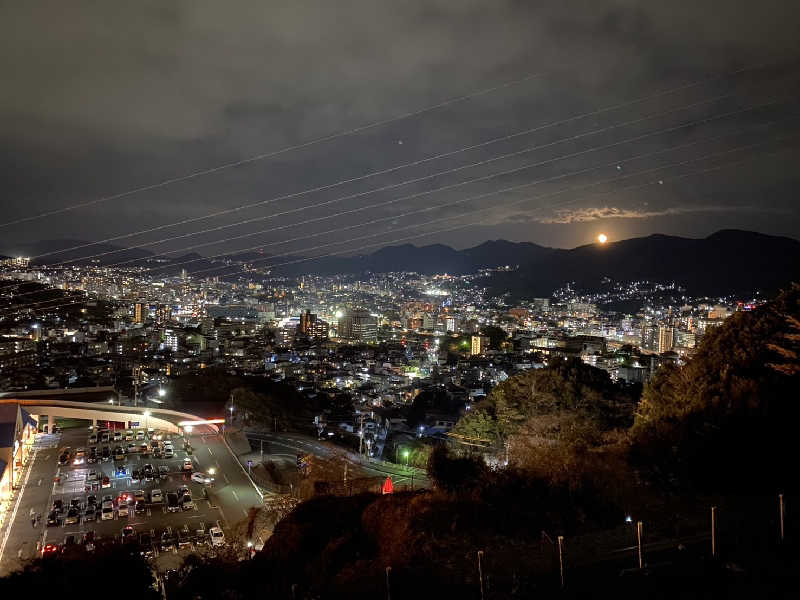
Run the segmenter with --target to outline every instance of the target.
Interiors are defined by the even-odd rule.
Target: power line
[[[259,161],[342,137],[348,136],[442,108],[502,89],[512,87],[534,78],[542,76],[543,73],[529,74],[522,78],[453,98],[413,111],[346,130],[315,138],[311,140],[276,150],[256,155],[243,159],[222,164],[212,168],[200,170],[184,175],[164,180],[160,182],[69,206],[10,221],[0,224],[0,228],[23,223],[122,198],[208,175],[232,168]]]
[[[706,123],[723,118],[777,104],[777,99],[765,103],[719,114],[640,135],[601,146],[589,148],[573,153],[556,157],[535,163],[530,163],[517,168],[454,184],[401,197],[378,203],[344,211],[335,214],[308,220],[303,222],[280,226],[267,231],[290,228],[315,221],[320,221],[344,215],[384,206],[408,199],[419,197],[447,189],[485,180],[577,156],[626,144],[651,137]],[[544,179],[517,185],[486,193],[438,206],[453,205],[501,193],[512,191],[547,181],[563,178],[563,174]],[[200,258],[160,267],[151,268],[151,271],[187,264],[204,259]],[[105,267],[117,266],[139,261],[139,258],[110,264]],[[643,156],[658,154],[668,150],[650,152]],[[591,167],[575,173],[590,171],[598,167]],[[253,234],[233,237],[228,239],[239,239]],[[229,240],[218,240],[213,244],[218,244]],[[240,250],[229,254],[243,252],[248,250]],[[51,266],[59,266],[67,263],[59,263]],[[617,158],[614,163],[624,162]],[[25,292],[16,297],[26,296]],[[266,245],[255,247],[260,248]]]
[[[442,191],[449,190],[511,174],[563,160],[637,141],[650,137],[679,130],[684,128],[707,123],[711,121],[774,105],[779,101],[773,101],[708,117],[600,146],[594,147],[532,163],[518,167],[411,194],[388,200],[338,212],[297,223],[275,227],[189,246],[155,255],[155,257],[161,257],[202,247],[215,245],[266,233],[287,229],[303,224],[322,221],[418,198]],[[501,158],[520,155],[544,147],[572,140],[574,138],[567,138],[536,147],[525,149],[517,152],[458,168],[459,169],[485,164]],[[262,220],[283,216],[334,203],[342,200],[338,198],[315,205],[292,209],[257,219]],[[55,264],[51,266],[62,266],[78,260],[85,260],[102,256],[100,254]],[[141,257],[112,263],[116,266],[142,261]],[[625,122],[617,126],[628,126],[632,122]],[[643,120],[638,118],[635,122]],[[442,173],[455,171],[451,170]]]
[[[445,170],[363,191],[304,206],[221,225],[131,246],[102,252],[56,263],[52,266],[59,266],[73,263],[78,261],[99,258],[126,251],[148,247],[240,226],[326,206],[432,179],[448,174],[454,173],[539,150],[559,144],[577,140],[591,135],[595,135],[660,117],[708,103],[732,97],[732,93],[709,98],[643,117],[570,136],[554,141]],[[230,239],[238,239],[258,234],[264,231],[225,239],[220,241],[198,244],[183,249],[163,252],[160,256],[221,243]],[[497,174],[438,188],[439,190],[448,189],[491,178]],[[140,260],[136,258],[118,264],[126,264]]]
[[[506,208],[534,200],[550,197],[577,190],[589,188],[630,178],[636,176],[725,155],[734,152],[759,146],[774,140],[744,145],[735,148],[709,154],[699,157],[612,178],[592,183],[575,186],[562,190],[530,198],[525,198],[509,203],[504,203],[499,207]],[[590,171],[609,167],[619,163],[629,162],[652,154],[638,156],[556,176],[547,180],[551,180],[583,174]],[[348,243],[364,239],[385,235],[386,232],[380,232],[334,242],[304,249],[306,251]],[[463,213],[430,220],[423,225],[462,217],[467,214],[495,209],[499,206],[490,206],[467,211]],[[320,258],[319,256],[301,258],[296,261],[267,265],[264,269]],[[262,259],[256,259],[250,263],[273,259],[280,256],[289,256],[298,253],[294,251],[289,253],[275,255]],[[227,267],[228,265],[216,267],[193,272],[193,276],[202,273]],[[439,205],[425,208],[415,212],[425,212],[438,209],[446,205]],[[458,202],[466,202],[494,194],[490,193],[462,200]],[[421,224],[412,224],[407,226],[392,229],[398,231],[417,227]],[[535,207],[531,212],[553,207]],[[669,149],[673,151],[685,145],[680,145]],[[477,223],[467,223],[463,227],[471,226]],[[662,182],[671,178],[663,178],[657,181]],[[530,184],[515,187],[525,187]],[[447,205],[457,204],[454,202]],[[447,229],[441,231],[451,231]]]
[[[149,273],[167,268],[172,268],[200,261],[235,255],[250,251],[259,250],[269,246],[285,244],[311,238],[358,228],[382,222],[391,221],[409,216],[460,204],[465,203],[500,193],[504,193],[570,176],[608,167],[608,164],[554,176],[528,183],[440,204],[429,206],[419,209],[355,224],[278,241],[271,242],[252,247],[166,265],[149,269]],[[664,153],[675,152],[676,150],[742,133],[742,130],[736,132],[717,136],[711,136],[630,158],[618,159],[611,164],[623,164]],[[637,175],[661,170],[683,164],[687,161],[653,168],[646,171],[638,171]],[[324,218],[323,217],[295,223],[294,226],[304,225]],[[193,271],[192,275],[226,267],[222,266],[198,271]],[[730,150],[723,151],[717,154],[723,154],[743,148],[738,147]],[[255,260],[268,260],[276,256],[272,254],[269,258]],[[761,127],[772,124],[768,123],[759,125]],[[625,175],[618,180],[629,176]]]
[[[767,63],[744,68],[728,73],[698,80],[642,97],[569,117],[524,130],[425,158],[384,169],[370,172],[361,176],[345,179],[332,183],[244,205],[170,223],[67,248],[44,253],[33,257],[38,258],[85,248],[100,244],[112,242],[225,215],[283,200],[291,199],[307,194],[326,190],[396,171],[402,169],[419,165],[504,141],[591,116],[595,116],[668,95],[717,80],[737,75],[744,72],[760,69],[775,63]],[[161,243],[166,240],[160,240],[151,244]]]
[[[759,143],[750,144],[720,152],[715,153],[654,169],[648,169],[588,184],[584,184],[530,198],[526,198],[503,205],[504,208],[538,199],[549,197],[581,189],[585,189],[640,175],[644,173],[698,161],[747,148],[758,146],[773,140]],[[267,269],[316,260],[341,254],[345,252],[357,251],[427,236],[459,229],[480,224],[480,222],[471,222],[445,228],[390,240],[385,240],[376,243],[310,257],[304,257],[289,261],[268,265],[262,268]],[[610,193],[640,188],[673,180],[680,179],[699,174],[730,167],[744,162],[749,159],[744,159],[727,164],[715,166],[692,173],[684,174],[652,181],[644,184],[638,184],[617,190],[611,190],[604,193]],[[15,315],[41,304],[49,304],[59,299],[53,299],[24,305],[12,313],[8,314],[5,318]],[[89,298],[80,301],[44,307],[41,310],[52,310],[57,308],[84,304]],[[324,245],[316,247],[336,245],[385,234],[379,233]],[[464,213],[429,221],[425,224],[462,217]],[[497,207],[491,206],[467,212],[483,212]],[[539,211],[552,206],[535,207],[532,211]],[[419,225],[413,224],[395,230],[408,229]],[[786,136],[777,141],[783,141],[797,136]],[[639,157],[631,157],[622,162],[629,162]],[[247,272],[245,268],[240,268],[241,273]],[[570,201],[558,205],[567,205]],[[79,293],[76,289],[70,293]],[[605,167],[616,163],[608,163]],[[575,199],[570,202],[578,201]]]

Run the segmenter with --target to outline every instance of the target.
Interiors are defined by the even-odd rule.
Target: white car
[[[174,452],[172,447],[166,447],[164,451],[164,457],[165,459],[169,459],[174,457]]]
[[[200,472],[194,472],[191,476],[191,480],[196,483],[205,484],[209,484],[214,482],[214,478],[204,473]]]
[[[129,504],[126,502],[121,502],[118,507],[118,513],[119,517],[125,517],[129,516]]]
[[[154,504],[157,503],[163,503],[164,498],[162,493],[160,489],[153,489],[150,494],[150,502]]]
[[[224,534],[221,528],[216,525],[209,530],[211,542],[213,546],[220,546],[225,544],[225,539]]]
[[[108,506],[104,504],[101,513],[101,520],[113,520],[114,516],[114,511],[113,506]]]
[[[122,433],[119,431],[115,431],[113,434],[113,441],[121,441],[122,439]]]

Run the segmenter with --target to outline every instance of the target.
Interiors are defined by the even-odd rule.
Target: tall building
[[[672,327],[660,326],[658,332],[658,352],[661,353],[671,350],[674,346],[674,330]]]
[[[146,304],[140,302],[136,302],[134,306],[134,322],[139,324],[144,323],[148,315],[148,308]]]
[[[316,314],[306,311],[301,313],[300,320],[300,333],[310,337],[316,320]]]
[[[172,316],[172,310],[170,306],[164,304],[160,304],[157,309],[156,314],[156,319],[157,323],[165,323],[170,321]]]
[[[471,349],[470,354],[474,356],[482,354],[488,349],[489,343],[489,339],[487,336],[473,335],[471,338]]]
[[[658,347],[659,336],[658,335],[659,330],[655,327],[650,325],[644,325],[641,330],[641,347],[647,350],[656,351]]]
[[[338,320],[338,335],[340,338],[367,342],[377,342],[377,318],[373,316],[366,310],[349,310]]]
[[[166,329],[164,336],[164,343],[165,347],[171,349],[173,352],[177,352],[179,347],[179,339],[177,333],[172,329]]]

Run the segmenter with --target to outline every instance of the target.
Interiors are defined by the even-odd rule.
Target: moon
[[[607,242],[608,238],[606,234],[602,233],[601,233],[597,236],[597,240],[600,244],[604,244]]]

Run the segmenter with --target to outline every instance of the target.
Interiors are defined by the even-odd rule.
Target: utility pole
[[[637,523],[637,537],[638,557],[638,561],[639,569],[643,568],[642,543],[643,524],[640,520]]]
[[[140,375],[141,365],[137,363],[133,368],[133,378],[134,390],[133,399],[134,407],[138,406],[139,389],[140,381]]]
[[[361,456],[363,452],[363,444],[364,432],[363,423],[364,419],[364,415],[363,412],[360,416],[360,435],[359,452],[359,456]]]
[[[716,557],[716,506],[711,506],[711,543],[712,557]]]
[[[261,439],[260,442],[260,455],[262,463],[263,463],[263,439]]]

